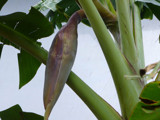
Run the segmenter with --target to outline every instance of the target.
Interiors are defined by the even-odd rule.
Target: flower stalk
[[[122,114],[125,119],[128,119],[131,114],[134,107],[139,101],[138,97],[142,89],[142,88],[141,84],[139,80],[131,81],[133,80],[126,80],[125,75],[132,75],[134,74],[130,67],[130,66],[125,58],[119,49],[114,42],[101,17],[96,7],[92,1],[93,0],[79,0],[79,2],[84,10],[89,21],[96,35],[101,47],[105,57],[108,64],[114,81],[117,91],[121,107]]]

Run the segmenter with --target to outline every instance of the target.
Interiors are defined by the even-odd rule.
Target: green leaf
[[[66,0],[63,0],[56,5],[56,6],[58,10],[64,12],[64,14],[68,15],[66,16],[71,16],[75,11],[79,10],[79,8],[75,0],[68,0],[70,1]]]
[[[0,3],[0,11],[4,5],[8,0],[1,0]]]
[[[36,5],[34,7],[40,11],[45,11],[43,10],[51,9],[52,11],[56,11],[56,4],[62,0],[43,0],[41,1]]]
[[[140,2],[151,3],[155,5],[160,6],[160,0],[134,0]]]
[[[30,14],[28,14],[21,12],[12,13],[12,14],[4,16],[0,16],[0,24],[2,24],[12,29],[20,34],[24,35],[25,36],[31,40],[35,41],[34,42],[38,39],[49,36],[53,33],[53,29],[52,25],[47,19],[45,16],[35,9],[33,8],[32,7],[29,13]],[[0,36],[0,42],[1,42],[5,45],[10,45],[18,49],[21,49],[18,46],[13,43],[12,43],[6,39]]]
[[[54,1],[56,0],[45,0],[43,1],[42,1],[34,7],[37,9],[41,11],[42,10],[50,9],[50,10],[47,14],[48,21],[49,20],[52,24],[54,29],[56,29],[57,26],[60,29],[62,27],[62,23],[67,22],[67,20],[68,20],[70,16],[65,13],[65,9],[67,11],[69,9],[74,7],[72,7],[73,5],[72,3],[70,7],[70,3],[74,2],[75,4],[75,1],[74,0],[68,1],[67,2],[63,0],[62,1],[60,0]],[[46,7],[48,6],[53,6],[51,7]],[[59,1],[59,5],[57,5],[58,3]],[[74,12],[73,10],[72,14]],[[53,4],[55,5],[52,5]],[[69,12],[70,14],[70,11]]]
[[[0,42],[4,44],[2,45],[8,45],[14,47],[14,48],[19,49],[19,47],[13,43],[6,39],[0,36]]]
[[[53,25],[54,29],[57,27],[60,29],[61,28],[63,23],[68,21],[68,20],[73,13],[78,10],[79,10],[79,9],[78,5],[77,5],[75,0],[68,0],[70,1],[66,0],[64,0],[60,1],[60,2],[56,4],[56,9],[55,11],[51,10],[48,12],[47,17]]]
[[[144,3],[142,8],[141,11],[141,19],[153,19],[153,14],[151,10],[147,5],[147,4]]]
[[[0,59],[1,57],[2,50],[3,48],[3,44],[0,44]]]
[[[23,34],[25,31],[26,35],[27,35],[31,37],[31,38],[38,39],[49,36],[53,33],[53,29],[50,22],[49,23],[45,16],[35,9],[33,8],[32,7],[29,13],[26,17],[27,18],[23,19],[22,24],[23,27],[20,27],[21,32],[22,31],[24,30]],[[29,30],[28,28],[29,25]]]
[[[12,120],[10,119],[15,120],[21,120],[22,116],[21,113],[22,115],[22,110],[19,105],[16,105],[6,110],[0,112],[0,118],[3,120]]]
[[[116,4],[115,0],[111,0],[112,3],[115,10],[116,10]]]
[[[41,116],[37,114],[33,113],[23,112],[23,114],[24,120],[44,120],[43,116]]]
[[[159,115],[160,111],[160,106],[154,107],[146,106],[143,102],[139,102],[136,107],[130,119],[128,120],[159,120],[160,118],[160,113]]]
[[[67,22],[70,17],[71,16],[69,16],[65,13],[61,12],[58,10],[57,10],[54,12],[50,10],[47,15],[47,17],[52,24],[54,29],[56,29],[57,26],[59,30],[62,26],[62,24]],[[88,20],[87,19],[83,19],[82,21],[85,25],[90,26],[90,24]],[[70,14],[72,14],[71,12]]]
[[[41,38],[46,37],[52,34],[53,33],[53,29],[50,22],[45,17],[45,16],[35,9],[33,8],[32,7],[28,15],[24,14],[26,13],[19,12],[4,16],[0,16],[0,21],[1,23],[10,27],[16,31],[17,31],[25,35],[26,36],[30,37],[31,39],[36,40]]]
[[[135,108],[132,114],[130,119],[128,120],[159,120],[160,118],[160,113],[159,115],[160,111],[160,82],[158,81],[154,82],[152,82],[146,85],[142,91],[140,96],[141,102],[138,103]]]
[[[22,50],[21,51],[18,55],[19,69],[20,81],[19,88],[23,87],[23,86],[29,82],[35,75],[37,71],[41,64],[41,62],[37,60],[37,59],[26,52]]]
[[[160,106],[160,82],[158,81],[156,82],[152,82],[146,85],[142,91],[141,96],[140,94],[140,99],[145,103],[150,105],[154,105],[158,103],[159,103]]]
[[[47,17],[52,24],[52,25],[55,30],[57,26],[59,29],[62,27],[62,23],[67,22],[68,19],[64,16],[64,14],[58,11],[53,12],[53,11],[50,10],[47,15]]]
[[[158,5],[154,5],[149,3],[147,4],[152,11],[159,21],[160,21],[160,11],[159,13],[160,9],[160,5],[156,6]],[[159,2],[159,4],[160,4],[160,3]]]
[[[136,2],[139,2],[146,3],[151,10],[158,19],[160,20],[160,11],[159,13],[160,9],[160,0],[136,0]]]
[[[52,25],[45,16],[38,11],[34,8],[31,8],[29,14],[21,13],[23,12],[18,12],[8,15],[4,16],[0,16],[0,24],[5,27],[14,31],[18,34],[23,36],[28,39],[34,42],[34,44],[40,44],[37,42],[37,38],[38,39],[49,36],[50,35],[53,33],[53,29]],[[19,88],[20,88],[30,81],[34,76],[40,65],[40,62],[36,59],[27,53],[21,51],[20,55],[19,53],[18,56],[19,63],[20,79],[20,83]],[[13,43],[2,37],[1,36],[0,41],[5,45],[11,45],[16,48],[18,49],[22,49],[19,47],[17,47],[17,45]],[[11,35],[13,36],[10,36],[13,40],[14,36],[15,35]]]
[[[34,113],[23,112],[20,106],[18,105],[16,105],[6,110],[0,112],[0,118],[3,120],[43,120],[43,117]]]
[[[51,10],[47,13],[47,17],[52,24],[54,29],[56,29],[57,26],[60,29],[61,28],[63,23],[67,22],[71,15],[76,11],[80,9],[77,4],[75,0],[68,0],[70,1],[66,0],[46,0],[42,1],[34,7],[37,9],[41,11],[42,10],[50,9]],[[90,26],[89,22],[87,21],[89,20],[83,20],[83,23],[89,26]],[[53,4],[55,5],[52,5]],[[50,6],[52,7],[49,7]]]

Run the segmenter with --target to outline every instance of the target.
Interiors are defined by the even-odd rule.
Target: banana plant
[[[160,21],[160,14],[156,11],[160,10],[160,1],[156,0],[76,0],[69,0],[71,1],[63,0],[43,0],[33,7],[28,14],[21,12],[14,13],[9,15],[0,16],[0,53],[1,53],[5,45],[11,45],[20,51],[18,58],[20,74],[20,88],[29,82],[33,78],[42,62],[46,66],[43,98],[45,111],[44,116],[44,120],[48,120],[49,116],[61,93],[65,84],[66,84],[78,95],[98,119],[99,120],[140,120],[144,119],[151,120],[156,120],[160,119],[160,74],[160,61],[147,66],[145,65],[141,21],[143,19],[151,19],[154,14]],[[121,110],[120,114],[106,101],[93,90],[74,73],[71,69],[74,63],[74,60],[76,56],[77,46],[77,34],[78,24],[81,22],[92,28],[96,36],[108,65],[115,85],[119,100]],[[13,107],[0,113],[0,118],[3,120],[9,120],[12,115],[18,120],[21,120],[30,119],[25,112],[25,116],[21,116],[21,114],[14,114],[15,111],[23,111],[18,107]],[[49,52],[45,50],[37,40],[51,35],[56,27],[60,29],[53,40]],[[42,119],[43,117],[32,113],[32,119]],[[49,11],[45,17],[40,11],[44,10],[49,9]],[[0,10],[3,6],[8,0],[2,0],[0,3]],[[148,83],[149,79],[155,79],[155,81]],[[67,23],[63,26],[61,25],[65,22]],[[9,118],[6,114],[10,114]]]

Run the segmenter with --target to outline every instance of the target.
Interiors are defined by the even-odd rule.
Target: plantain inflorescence
[[[45,115],[45,120],[48,120],[49,114],[50,116],[51,111],[57,100],[67,80],[74,62],[76,54],[77,48],[77,26],[80,22],[83,17],[85,17],[83,10],[78,10],[80,11],[75,12],[70,18],[67,24],[61,28],[61,29],[56,35],[54,39],[50,48],[47,62],[46,67],[45,75],[44,92],[43,96],[44,98]]]

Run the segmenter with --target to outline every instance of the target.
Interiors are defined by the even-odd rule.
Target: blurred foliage
[[[23,13],[21,12],[17,12],[9,15],[4,16],[0,16],[0,23],[9,27],[22,34],[23,34],[31,39],[35,41],[38,39],[49,36],[53,33],[53,29],[51,25],[45,17],[45,16],[38,11],[34,8],[30,8],[32,9],[30,10],[29,14]]]
[[[67,22],[70,17],[75,11],[79,10],[79,8],[75,0],[68,0],[70,1],[66,0],[64,0],[60,1],[57,5],[56,3],[56,9],[54,12],[52,9],[48,12],[47,17],[52,24],[55,30],[56,26],[57,27],[60,29],[61,28],[63,23]]]
[[[0,44],[0,59],[1,57],[2,50],[3,48],[3,44]]]
[[[78,6],[78,4],[76,3],[76,0],[70,0],[68,1],[68,0],[57,0],[57,1],[54,1],[54,3],[58,3],[55,5],[52,6],[52,3],[50,5],[49,2],[47,2],[47,0],[45,0],[44,2],[47,2],[47,5],[46,4],[38,4],[38,5],[34,6],[35,8],[38,9],[39,11],[43,11],[49,9],[48,13],[47,14],[46,16],[50,22],[52,23],[52,25],[55,30],[56,28],[60,29],[63,26],[63,23],[66,23],[70,17],[76,11],[80,9],[80,7]],[[87,19],[84,19],[82,21],[84,24],[86,24],[87,26],[90,26],[89,21]],[[49,6],[52,6],[52,8],[49,7]],[[48,1],[50,1],[50,0],[48,0]],[[45,7],[48,6],[48,7]],[[59,1],[59,2],[58,2]]]
[[[0,11],[4,5],[8,0],[1,0],[0,3]]]
[[[42,11],[49,9],[53,11],[56,11],[56,4],[60,2],[62,0],[41,0],[39,3],[34,6],[37,10]]]
[[[21,12],[12,13],[12,14],[4,16],[0,16],[0,24],[1,24],[9,28],[14,30],[19,34],[21,34],[28,38],[36,44],[40,46],[42,44],[37,41],[37,40],[41,38],[49,36],[53,33],[53,29],[52,25],[44,15],[34,8],[31,8],[30,12],[28,14]],[[22,50],[18,46],[4,38],[0,36],[0,42],[1,46],[0,53],[2,52],[2,47],[5,45],[10,45],[22,51],[18,54],[19,71],[20,75],[20,88],[29,82],[35,75],[41,63],[35,58],[26,52]]]
[[[140,16],[141,14],[141,19],[153,19],[153,14],[151,10],[146,3],[138,3],[141,4],[141,13]]]
[[[160,1],[158,0],[136,0],[136,3],[139,4],[143,4],[143,8],[145,9],[142,9],[142,15],[141,13],[142,17],[143,18],[147,18],[151,19],[152,18],[152,14],[154,14],[157,18],[158,19],[160,20],[160,11],[159,13],[160,9]]]
[[[22,87],[30,81],[32,80],[32,79],[35,75],[37,71],[41,64],[41,62],[36,59],[34,59],[36,58],[32,56],[23,50],[20,50],[20,53],[18,53],[18,57],[19,69],[19,74],[20,72],[19,77],[20,75],[19,88],[20,88]]]
[[[1,120],[43,120],[44,119],[43,116],[38,115],[34,113],[24,112],[22,110],[20,106],[18,105],[16,105],[6,110],[0,112],[0,116]]]
[[[146,85],[142,91],[142,92],[140,96],[141,101],[138,103],[133,112],[133,114],[132,114],[130,119],[128,120],[159,120],[160,118],[160,113],[159,115],[160,111],[160,82],[156,81],[158,82],[152,82]]]

